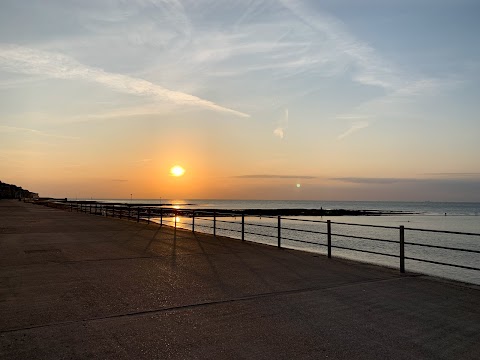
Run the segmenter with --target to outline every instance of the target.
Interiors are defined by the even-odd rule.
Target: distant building
[[[23,199],[25,198],[34,199],[39,197],[38,193],[34,193],[24,189],[21,187],[15,185],[4,183],[0,181],[0,199]]]

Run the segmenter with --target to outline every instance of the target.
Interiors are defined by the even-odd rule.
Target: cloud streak
[[[42,136],[58,138],[63,139],[79,139],[79,137],[68,136],[52,134],[46,132],[33,129],[20,127],[14,127],[10,126],[0,125],[0,132],[10,133],[13,132],[20,132],[29,133]]]
[[[338,136],[337,138],[338,140],[342,140],[348,136],[356,132],[369,126],[371,124],[367,121],[356,121],[352,123],[350,128],[346,131]]]
[[[386,185],[398,183],[413,182],[425,181],[421,179],[403,178],[373,178],[351,177],[341,177],[339,178],[330,178],[330,180],[358,184],[367,184]]]
[[[393,66],[378,56],[375,50],[365,43],[358,40],[347,31],[341,22],[326,13],[322,13],[317,10],[311,12],[301,1],[295,0],[279,0],[279,2],[293,14],[312,29],[317,32],[322,34],[330,45],[333,45],[333,57],[348,63],[354,65],[355,71],[352,76],[353,80],[361,84],[379,87],[389,90],[397,88],[402,83]]]
[[[47,75],[53,78],[72,80],[82,80],[100,84],[118,92],[152,98],[153,100],[182,105],[193,106],[242,117],[249,117],[249,115],[217,104],[215,103],[183,92],[173,91],[145,80],[121,74],[107,72],[97,68],[84,65],[72,58],[59,53],[49,52],[13,45],[0,45],[0,67],[7,71],[32,75]]]
[[[283,175],[263,174],[254,174],[250,175],[244,175],[234,176],[234,178],[249,179],[314,179],[317,177],[312,176],[308,176],[302,175],[304,176],[287,175]]]
[[[279,122],[277,127],[273,132],[274,135],[279,138],[282,139],[284,138],[286,128],[287,128],[289,120],[289,111],[287,107],[285,110],[284,119],[280,121]]]
[[[467,177],[462,179],[455,176],[440,178],[375,178],[353,177],[344,177],[330,178],[329,180],[362,185],[382,185],[405,184],[413,183],[424,184],[447,184],[451,183],[460,184],[465,183],[480,184],[480,179],[472,179]]]

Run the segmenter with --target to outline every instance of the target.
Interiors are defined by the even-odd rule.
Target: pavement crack
[[[327,291],[354,286],[358,286],[364,284],[392,281],[396,281],[413,277],[408,275],[392,277],[391,278],[371,279],[368,280],[331,286],[316,286],[298,289],[294,289],[255,294],[226,299],[207,301],[168,307],[157,309],[146,310],[142,311],[128,312],[121,314],[115,314],[99,317],[94,317],[86,319],[66,321],[35,325],[26,327],[1,330],[0,335],[5,334],[31,330],[60,326],[72,325],[77,324],[132,317],[140,317],[170,312],[224,304],[247,301],[286,295],[303,293],[322,290]]]

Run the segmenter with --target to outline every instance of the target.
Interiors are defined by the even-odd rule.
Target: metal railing
[[[250,215],[246,212],[218,210],[200,210],[180,209],[157,206],[148,206],[140,204],[108,203],[101,203],[94,201],[45,201],[45,205],[72,211],[151,223],[152,222],[173,227],[176,238],[177,226],[195,232],[210,233],[217,237],[218,231],[234,234],[242,241],[252,241],[252,237],[270,239],[279,248],[284,247],[284,242],[303,244],[325,248],[327,257],[331,258],[333,249],[344,250],[398,259],[398,267],[401,273],[405,273],[405,260],[459,268],[469,270],[480,271],[480,267],[435,260],[411,255],[405,251],[405,246],[433,249],[439,249],[459,253],[480,254],[480,250],[441,245],[433,243],[407,241],[406,232],[411,233],[437,234],[458,235],[480,239],[480,233],[434,230],[405,227],[402,225],[397,227],[391,226],[349,223],[326,220],[317,220],[279,216],[272,216]],[[356,229],[360,228],[373,229],[387,229],[397,234],[396,239],[358,235],[358,230],[343,232],[338,231],[343,228]],[[347,246],[341,239],[347,239],[351,241],[361,241],[365,244],[370,242],[388,244],[390,252],[381,251],[371,248]],[[178,218],[191,219],[191,223],[179,226]],[[325,228],[323,232],[312,228],[323,224]],[[260,223],[262,218],[267,220],[268,224]],[[287,224],[297,224],[297,227],[292,227]],[[478,258],[474,263],[479,264]]]

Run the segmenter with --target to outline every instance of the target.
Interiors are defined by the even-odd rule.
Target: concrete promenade
[[[401,274],[394,270],[301,252],[178,230],[176,241],[171,228],[60,210],[8,200],[0,200],[0,359],[337,359],[480,359],[480,288],[413,274]]]

